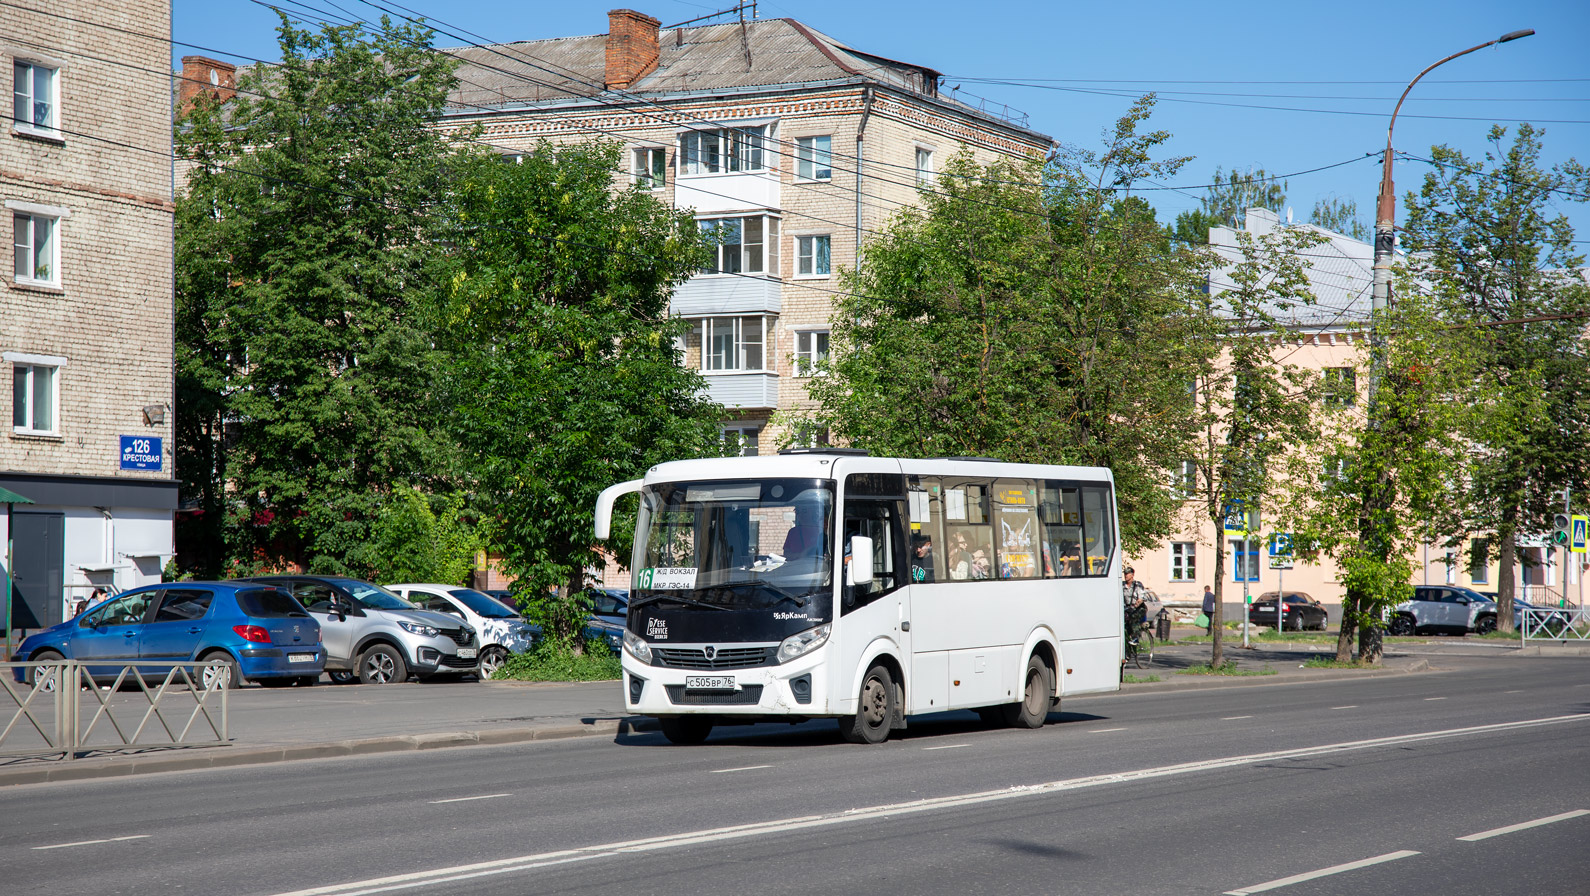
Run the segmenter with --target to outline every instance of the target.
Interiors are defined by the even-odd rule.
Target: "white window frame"
[[[11,214],[11,236],[13,263],[13,281],[19,284],[55,288],[61,285],[61,257],[62,223],[71,216],[68,209],[8,199],[3,205]],[[48,277],[35,277],[40,263],[36,255],[38,235],[37,224],[41,220],[49,222],[49,256],[42,262],[48,267]],[[23,248],[31,257],[32,271],[26,276],[16,270],[16,252]],[[27,243],[20,242],[23,219],[27,221]]]
[[[1198,469],[1196,460],[1185,459],[1179,462],[1178,469],[1172,475],[1171,492],[1173,498],[1184,501],[1193,499],[1197,495],[1198,479]]]
[[[761,315],[724,315],[699,319],[697,327],[700,334],[700,371],[705,375],[726,375],[767,372],[771,370],[768,357],[769,337],[772,326],[772,318]],[[733,342],[731,366],[712,366],[719,358],[713,347],[714,338],[724,328],[731,330],[727,337]],[[760,322],[759,332],[754,340],[746,338],[745,323],[751,320]],[[748,366],[753,348],[757,358],[758,366]]]
[[[1232,552],[1232,574],[1234,582],[1259,582],[1262,574],[1259,563],[1260,539],[1229,539]],[[1250,561],[1248,569],[1244,571],[1243,562],[1245,558]]]
[[[739,243],[718,243],[713,246],[714,257],[710,268],[698,271],[696,276],[779,276],[779,257],[780,217],[768,214],[753,214],[706,217],[697,219],[698,227],[705,231],[733,221],[739,227],[740,239]],[[747,221],[760,220],[761,240],[756,243],[747,243],[745,237]],[[737,269],[725,271],[725,253],[730,245],[738,245]],[[752,246],[760,247],[753,251]]]
[[[792,358],[794,375],[798,377],[810,377],[824,375],[825,371],[821,365],[829,356],[831,331],[825,327],[796,330],[792,335],[793,345]],[[822,350],[818,348],[819,336],[823,345]],[[802,345],[803,340],[807,343]]]
[[[678,176],[682,178],[762,172],[768,170],[768,158],[776,153],[773,134],[774,126],[770,124],[687,130],[680,133],[677,143],[677,160]]]
[[[1488,562],[1482,562],[1481,557],[1488,558],[1488,539],[1477,539],[1471,539],[1469,558],[1469,575],[1471,584],[1481,585],[1489,583],[1489,575]]]
[[[761,422],[744,421],[725,425],[720,428],[720,439],[726,443],[731,434],[740,437],[743,447],[740,456],[755,456],[759,455],[760,435],[766,423]]]
[[[61,373],[67,362],[67,358],[5,351],[0,358],[10,369],[11,379],[10,384],[12,432],[19,435],[56,436],[60,434],[61,407],[60,400]],[[36,382],[37,370],[50,370],[49,397],[52,414],[48,427],[36,427],[34,396],[36,392]],[[16,418],[17,378],[22,371],[27,371],[22,394],[26,404],[23,422],[19,424]]]
[[[796,265],[794,279],[826,279],[832,276],[832,234],[809,234],[797,236],[795,240],[796,248]],[[826,254],[826,267],[823,271],[818,271],[818,261]],[[820,241],[826,248],[826,252],[821,255],[816,251]]]
[[[1456,553],[1452,551],[1446,551],[1441,561],[1445,567],[1444,572],[1444,584],[1451,585],[1456,585],[1458,576],[1458,558]]]
[[[1325,367],[1322,371],[1322,403],[1325,408],[1343,410],[1357,406],[1357,391],[1356,368],[1351,366]]]
[[[934,167],[935,148],[919,144],[915,146],[914,159],[914,165],[917,187],[930,188],[936,185],[936,171]]]
[[[55,140],[61,140],[60,87],[63,65],[58,61],[35,57],[15,56],[13,60],[12,97],[11,104],[12,132]],[[48,112],[46,124],[35,124],[33,119],[37,109],[31,108],[39,101],[35,93],[37,72],[42,70],[50,73],[47,89],[49,95],[45,100]],[[28,69],[26,93],[19,89],[19,69]],[[29,104],[28,115],[17,115],[17,104],[25,100]]]
[[[634,148],[631,155],[632,161],[632,180],[637,188],[649,192],[657,192],[666,189],[668,167],[666,147],[656,147],[644,146]]]
[[[1196,542],[1170,542],[1170,567],[1169,580],[1177,582],[1191,582],[1196,581]]]
[[[796,179],[806,181],[830,181],[832,177],[832,135],[813,135],[796,138]]]

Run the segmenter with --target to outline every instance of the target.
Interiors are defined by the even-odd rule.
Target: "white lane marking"
[[[756,765],[754,766],[742,767],[714,770],[708,772],[716,774],[771,768],[773,765]]]
[[[731,826],[514,857],[292,891],[276,896],[356,896],[429,886],[634,853],[642,853],[708,843],[735,840],[913,814],[1252,765],[1287,759],[1304,759],[1333,754],[1561,724],[1590,722],[1590,714],[1574,714],[1542,718],[1244,755],[1029,785],[1016,785],[1002,789]]]
[[[1426,702],[1434,701],[1438,701],[1448,699],[1445,697],[1430,697],[1425,699]]]
[[[428,801],[432,804],[441,804],[490,799],[511,796],[509,793],[498,793],[494,794],[466,797]]]
[[[1525,693],[1525,690],[1509,690],[1502,693],[1507,694],[1512,694]]]
[[[1345,705],[1330,708],[1333,710],[1345,710],[1357,708],[1357,705]]]
[[[1557,815],[1455,838],[1460,841],[1474,842],[1498,836],[1587,815],[1590,815],[1590,810],[1576,810]]]
[[[1417,851],[1404,850],[1366,859],[1318,870],[1226,892],[1223,896],[1244,896],[1361,868],[1418,855]]]
[[[927,747],[923,748],[923,751],[942,750],[963,748],[971,746],[970,744],[955,744],[953,745],[947,745]]]
[[[1126,730],[1126,727],[1115,727],[1117,728],[1097,729],[1092,729],[1086,733],[1095,734],[1117,732]]]
[[[46,850],[116,842],[148,838],[152,835],[130,835],[120,837],[82,841],[43,846],[33,847],[34,850]]]
[[[1239,715],[1241,716],[1224,717],[1220,720],[1238,720],[1249,719],[1253,717],[1250,715]]]

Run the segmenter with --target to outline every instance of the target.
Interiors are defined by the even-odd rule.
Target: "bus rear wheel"
[[[887,741],[896,712],[895,687],[888,669],[880,665],[874,665],[868,670],[860,689],[857,714],[852,716],[842,716],[838,719],[841,735],[846,742],[858,744],[876,744]]]
[[[1051,705],[1054,692],[1049,665],[1039,656],[1035,654],[1028,661],[1024,678],[1024,692],[1022,701],[1002,707],[1006,724],[1012,727],[1034,729],[1040,728],[1044,723]]]

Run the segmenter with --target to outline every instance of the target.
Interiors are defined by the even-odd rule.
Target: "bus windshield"
[[[634,558],[635,590],[632,607],[655,603],[690,611],[790,609],[813,621],[830,619],[834,531],[834,484],[823,479],[769,479],[658,483],[642,490]]]

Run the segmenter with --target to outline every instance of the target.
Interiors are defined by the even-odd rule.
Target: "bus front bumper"
[[[813,717],[834,715],[829,706],[827,672],[823,662],[826,646],[781,665],[728,669],[683,669],[642,664],[626,650],[622,656],[626,710],[638,714],[656,716],[698,715],[729,716]]]

